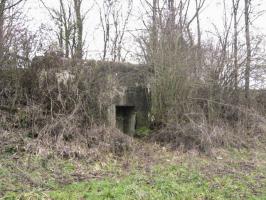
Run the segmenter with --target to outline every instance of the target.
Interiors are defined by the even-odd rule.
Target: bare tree
[[[6,11],[7,11],[17,6],[25,0],[19,0],[15,1],[7,0],[0,0],[0,61],[2,62],[4,54],[4,27],[6,18],[5,15]]]
[[[169,17],[169,28],[170,30],[175,28],[176,21],[174,20],[176,20],[175,1],[173,0],[168,0],[167,4],[168,2]],[[179,2],[182,4],[182,1]]]
[[[103,33],[103,41],[104,45],[103,50],[103,54],[102,59],[105,60],[106,60],[107,54],[108,49],[110,40],[110,29],[111,23],[110,25],[111,11],[113,2],[108,0],[104,0],[103,3],[102,7],[99,5],[97,1],[96,2],[97,6],[98,5],[100,16],[100,20],[101,26]]]
[[[83,22],[84,18],[82,16],[81,12],[81,8],[83,0],[73,0],[74,2],[74,9],[76,17],[76,23],[75,23],[77,31],[77,43],[75,53],[76,58],[81,59],[82,59],[83,53]]]
[[[239,95],[238,90],[238,82],[239,80],[238,75],[239,71],[238,56],[238,13],[240,0],[232,0],[233,12],[234,29],[233,44],[234,64],[234,81],[235,97],[236,105],[238,102]]]
[[[59,47],[64,51],[64,55],[65,57],[69,57],[71,52],[72,56],[73,56],[74,50],[73,44],[71,44],[71,36],[73,35],[74,27],[75,23],[73,17],[73,13],[72,8],[70,2],[61,0],[59,0],[59,9],[53,8],[48,7],[43,0],[40,0],[49,13],[56,26],[55,34],[57,35]]]
[[[64,4],[63,0],[60,0],[60,12],[58,17],[63,21],[59,22],[63,27],[64,32],[63,30],[64,35],[63,40],[65,44],[65,57],[69,57],[70,53],[70,39],[74,26],[74,24],[72,20],[72,13],[71,8],[68,4],[67,8],[65,8],[65,4]]]
[[[112,14],[114,26],[114,36],[112,40],[112,44],[113,42],[111,53],[112,51],[112,59],[114,62],[117,61],[122,61],[122,44],[124,40],[125,32],[126,34],[126,29],[128,25],[130,16],[132,11],[133,1],[131,0],[127,0],[126,5],[125,3],[126,9],[127,10],[121,10],[123,9],[123,5],[122,4],[118,4],[115,6]]]
[[[250,86],[250,78],[251,60],[251,48],[250,31],[250,12],[251,0],[245,0],[245,29],[246,47],[246,60],[245,77],[245,97],[248,105],[249,105],[250,95],[250,90],[249,92]]]
[[[157,28],[157,10],[158,0],[153,0],[152,9],[152,37],[151,35],[152,43],[152,56],[153,54],[152,59],[153,57],[152,63],[154,69],[155,62],[154,60],[156,52],[157,46],[158,35]]]
[[[206,1],[207,0],[195,0],[196,6],[196,13],[195,11],[197,26],[197,52],[196,50],[197,56],[197,70],[196,68],[195,73],[196,77],[199,76],[199,72],[197,71],[200,71],[202,67],[202,48],[201,50],[202,45],[201,42],[202,44],[201,37],[202,39],[201,33],[200,16],[200,12],[204,5]]]
[[[79,59],[82,59],[83,55],[83,30],[85,15],[82,15],[82,6],[83,0],[69,0],[67,1],[59,0],[59,9],[53,8],[48,7],[43,0],[40,0],[44,6],[48,11],[57,28],[56,33],[58,40],[59,47],[63,49],[65,57],[71,57]]]
[[[130,16],[132,11],[133,1],[131,0],[124,1],[110,0],[104,0],[102,7],[96,2],[98,6],[100,15],[100,24],[103,31],[103,43],[104,43],[102,60],[106,60],[108,56],[109,51],[109,56],[111,60],[115,62],[118,61],[123,61],[122,54],[124,38],[126,33],[126,29],[128,26]]]

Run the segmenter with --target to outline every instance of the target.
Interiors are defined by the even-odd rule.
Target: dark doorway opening
[[[134,134],[135,132],[136,118],[135,107],[133,106],[116,106],[116,127],[119,129],[123,132],[127,134]]]

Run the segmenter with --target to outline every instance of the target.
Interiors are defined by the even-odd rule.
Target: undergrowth
[[[43,160],[43,158],[36,156],[20,158],[12,157],[2,157],[0,168],[0,188],[2,199],[8,200],[19,199],[25,200],[32,199],[46,199],[64,200],[89,199],[87,200],[116,199],[120,200],[129,199],[148,199],[170,199],[189,199],[254,199],[258,200],[266,198],[266,156],[265,149],[241,150],[218,150],[214,152],[212,157],[204,155],[200,155],[197,151],[182,153],[173,152],[150,146],[145,149],[145,154],[141,152],[136,152],[123,158],[114,157],[111,154],[103,159],[90,163],[83,160],[67,160],[56,158],[52,158],[49,160]]]

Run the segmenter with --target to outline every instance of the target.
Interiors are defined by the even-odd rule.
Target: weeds
[[[265,165],[266,155],[264,149],[255,149],[251,151],[246,149],[240,150],[233,149],[230,151],[218,149],[214,152],[214,156],[199,155],[194,151],[176,154],[176,152],[169,151],[147,145],[142,145],[144,149],[140,150],[135,150],[134,154],[128,156],[123,158],[116,158],[111,155],[107,156],[101,160],[90,163],[80,160],[66,160],[58,158],[51,158],[47,160],[46,166],[42,166],[43,158],[41,157],[32,156],[30,168],[25,158],[9,159],[9,157],[1,158],[0,175],[0,184],[2,199],[27,199],[31,198],[36,199],[91,199],[135,199],[181,199],[240,199],[265,199],[266,195],[266,179],[265,175],[266,171]],[[141,155],[145,149],[145,156]]]

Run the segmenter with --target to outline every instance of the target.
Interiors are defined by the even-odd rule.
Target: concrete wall
[[[115,98],[115,100],[112,105],[108,108],[108,121],[111,126],[115,126],[121,130],[130,134],[134,134],[135,130],[140,128],[149,126],[149,118],[148,118],[150,110],[150,95],[148,92],[147,88],[139,86],[135,87],[131,87],[126,89],[123,95]],[[122,110],[124,106],[124,111]]]
[[[135,65],[128,63],[121,63],[97,61],[93,61],[80,60],[74,63],[72,59],[66,59],[61,57],[55,53],[55,54],[48,55],[34,58],[31,68],[41,73],[42,70],[55,70],[55,73],[69,72],[69,74],[74,73],[77,68],[80,72],[85,71],[90,77],[88,84],[93,84],[91,90],[92,95],[95,95],[95,104],[91,106],[98,108],[94,111],[100,113],[94,113],[96,117],[100,118],[99,121],[108,121],[111,126],[116,127],[120,122],[120,129],[129,129],[131,133],[136,129],[149,126],[149,120],[148,118],[150,109],[149,102],[150,99],[147,87],[151,73],[149,66],[143,65]],[[129,106],[134,107],[134,111],[127,112],[129,116],[123,114],[125,119],[129,124],[129,128],[122,128],[121,121],[117,123],[116,108],[118,106]],[[85,82],[89,79],[84,78]]]

